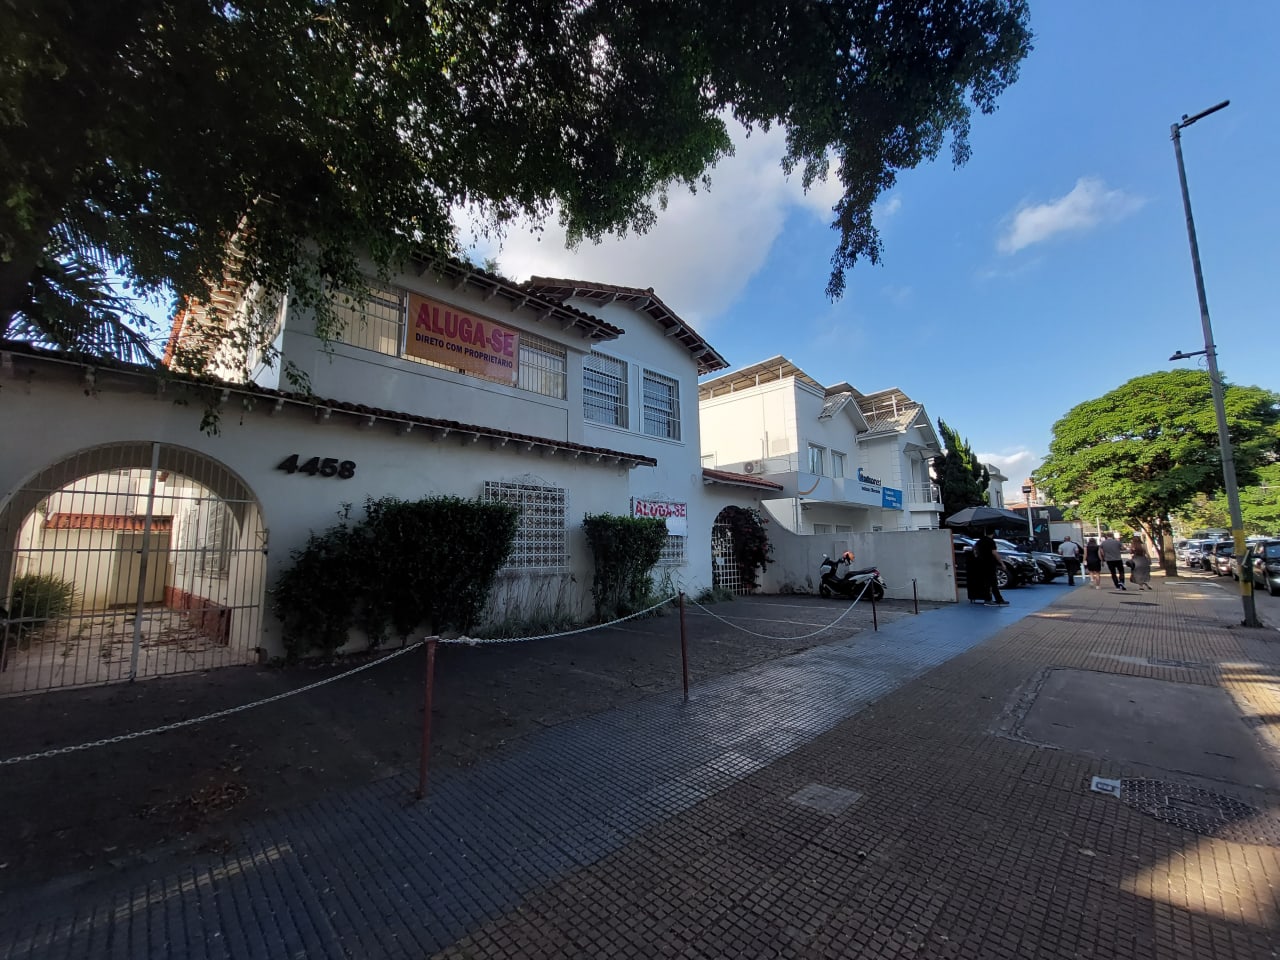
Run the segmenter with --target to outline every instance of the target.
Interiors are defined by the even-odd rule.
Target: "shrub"
[[[650,572],[659,560],[667,538],[665,520],[598,514],[585,516],[583,526],[588,542],[593,552],[595,570],[592,589],[596,618],[601,621],[627,615],[645,607],[653,588]]]
[[[363,628],[373,648],[385,641],[389,634],[403,638],[420,629],[432,633],[470,629],[479,615],[500,566],[509,555],[519,517],[516,507],[451,497],[434,497],[411,502],[394,498],[368,499],[364,521],[341,523],[318,535],[313,534],[302,549],[293,552],[293,565],[281,574],[272,590],[273,608],[283,624],[285,648],[291,661],[314,649],[331,655],[346,642],[353,627]]]
[[[24,621],[17,626],[20,632],[34,630],[48,621],[66,616],[76,605],[76,589],[73,583],[49,574],[28,574],[15,578],[10,594],[9,617]]]

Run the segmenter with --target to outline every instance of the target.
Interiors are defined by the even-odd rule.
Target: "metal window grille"
[[[583,392],[584,396],[584,418],[589,421],[623,427],[628,426],[627,395],[627,363],[596,352],[592,352],[584,360]]]
[[[668,535],[658,561],[659,565],[677,566],[685,564],[686,556],[686,537],[677,535]]]
[[[679,383],[672,378],[645,369],[643,379],[644,431],[645,435],[675,440],[680,440],[680,420]]]
[[[567,565],[567,491],[561,488],[524,482],[485,481],[483,498],[485,502],[498,502],[511,504],[519,509],[520,514],[514,545],[508,562],[511,567],[525,569],[558,569]]]
[[[517,381],[518,388],[557,399],[564,399],[566,395],[567,352],[564,347],[546,339],[522,332],[520,336]]]
[[[841,524],[836,524],[833,531],[837,534],[852,534],[852,525]]]
[[[830,535],[833,531],[832,525],[828,523],[814,523],[812,526],[814,535]]]
[[[400,356],[405,317],[404,293],[395,288],[370,282],[367,295],[361,296],[344,289],[336,290],[334,307],[341,324],[337,339],[343,343],[393,356]]]

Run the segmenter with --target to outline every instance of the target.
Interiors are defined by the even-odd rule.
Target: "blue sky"
[[[835,238],[829,227],[830,184],[807,196],[777,168],[782,149],[776,135],[740,138],[737,154],[714,170],[710,192],[675,196],[652,234],[565,251],[558,232],[509,236],[496,255],[504,273],[520,281],[535,273],[651,287],[719,349],[735,369],[781,352],[823,383],[848,380],[865,391],[897,386],[967,436],[974,448],[1020,482],[1047,452],[1054,422],[1078,402],[1103,394],[1133,376],[1169,368],[1168,355],[1203,347],[1169,124],[1228,98],[1232,106],[1183,131],[1183,145],[1220,365],[1231,380],[1280,390],[1280,337],[1275,314],[1280,282],[1280,126],[1273,115],[1280,96],[1275,39],[1280,33],[1280,3],[1258,0],[1213,4],[1188,0],[1117,2],[1032,0],[1033,51],[994,115],[975,118],[970,163],[953,170],[947,150],[930,166],[904,173],[877,209],[885,262],[853,269],[844,298],[833,304],[823,295]]]

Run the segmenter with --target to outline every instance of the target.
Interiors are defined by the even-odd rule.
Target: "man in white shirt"
[[[1072,541],[1071,537],[1067,536],[1059,547],[1058,552],[1064,559],[1068,576],[1068,585],[1075,586],[1075,576],[1080,572],[1081,556],[1081,550],[1080,545]]]

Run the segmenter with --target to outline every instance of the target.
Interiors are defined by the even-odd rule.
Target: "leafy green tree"
[[[1169,575],[1176,574],[1169,516],[1190,504],[1197,494],[1213,495],[1222,489],[1222,465],[1208,373],[1198,370],[1175,370],[1138,376],[1103,396],[1077,405],[1055,424],[1050,453],[1035,476],[1040,487],[1060,502],[1078,500],[1077,514],[1122,519],[1145,530],[1160,550],[1163,567]],[[1262,388],[1225,385],[1225,404],[1238,477],[1242,485],[1257,483],[1257,469],[1272,460],[1280,448],[1280,395]]]
[[[979,461],[968,441],[940,418],[938,422],[940,436],[944,447],[944,453],[932,460],[932,470],[941,493],[944,518],[968,507],[986,505],[989,472]]]
[[[727,116],[757,130],[780,124],[788,134],[782,164],[808,187],[831,171],[845,188],[832,213],[838,238],[828,292],[838,297],[850,265],[881,256],[872,205],[902,171],[936,157],[948,140],[955,163],[968,159],[971,112],[990,113],[1031,47],[1027,0],[620,0],[614,4],[568,0],[232,0],[226,4],[197,0],[43,0],[0,7],[0,331],[98,355],[148,356],[155,345],[110,278],[127,276],[130,295],[169,290],[202,304],[225,278],[290,295],[318,312],[321,334],[337,332],[329,295],[334,287],[359,288],[364,256],[386,271],[416,253],[457,253],[451,213],[465,207],[498,233],[515,219],[559,217],[573,242],[651,226],[671,187],[697,188],[709,167],[731,150]]]
[[[1240,487],[1240,502],[1244,532],[1250,535],[1268,535],[1280,533],[1280,462],[1273,462],[1257,468],[1257,484]],[[1187,525],[1197,528],[1230,528],[1229,511],[1225,493],[1211,497],[1199,493],[1188,506],[1177,513]]]

